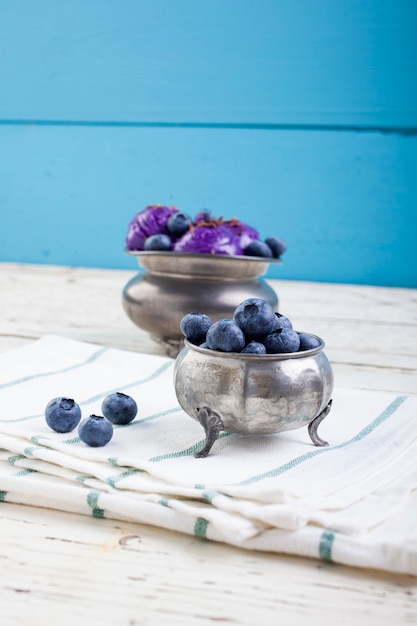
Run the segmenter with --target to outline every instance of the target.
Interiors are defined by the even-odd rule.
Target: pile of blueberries
[[[45,408],[45,418],[48,425],[52,430],[61,433],[67,433],[73,431],[78,425],[78,434],[81,441],[92,447],[100,447],[105,445],[113,438],[113,425],[126,425],[134,419],[137,413],[137,404],[133,398],[121,392],[115,392],[105,397],[101,407],[103,415],[91,415],[81,421],[81,408],[73,399],[62,397],[52,399]]]
[[[315,336],[295,331],[289,318],[275,311],[267,301],[259,298],[249,298],[240,303],[234,310],[232,319],[224,318],[213,323],[210,317],[202,313],[190,312],[181,319],[180,326],[181,331],[189,342],[200,347],[215,351],[235,353],[254,354],[272,354],[291,353],[313,349],[320,346],[320,342]]]

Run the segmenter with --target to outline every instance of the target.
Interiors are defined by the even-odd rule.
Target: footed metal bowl
[[[260,355],[219,352],[198,347],[185,340],[185,345],[177,357],[174,370],[174,386],[179,403],[186,413],[202,425],[206,434],[206,441],[203,449],[195,455],[201,457],[207,456],[220,431],[226,431],[244,434],[270,434],[299,428],[307,426],[310,437],[315,445],[322,446],[328,444],[316,434],[318,426],[330,411],[334,380],[332,367],[324,352],[324,341],[313,334],[321,342],[317,348],[293,353]]]
[[[231,317],[235,308],[244,300],[250,297],[259,297],[270,303],[278,311],[278,297],[270,285],[262,278],[271,263],[280,264],[280,260],[255,257],[163,252],[132,252],[127,253],[135,257],[143,270],[127,283],[123,291],[122,300],[125,311],[134,324],[149,333],[152,338],[163,345],[167,354],[175,358],[184,345],[183,336],[180,329],[180,322],[183,316],[190,312],[203,312],[211,317],[213,322],[225,317]]]

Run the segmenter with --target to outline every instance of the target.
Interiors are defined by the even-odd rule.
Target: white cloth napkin
[[[332,410],[319,429],[320,436],[330,442],[330,447],[314,447],[305,428],[269,436],[244,436],[222,432],[207,458],[196,459],[193,454],[204,445],[204,429],[179,407],[173,386],[173,359],[102,347],[57,336],[49,335],[33,343],[0,355],[0,501],[26,504],[154,525],[249,549],[302,555],[346,564],[417,575],[417,398],[335,387]],[[101,400],[112,391],[122,391],[134,397],[138,405],[138,415],[130,425],[115,427],[112,440],[102,448],[90,448],[78,439],[77,430],[63,435],[48,429],[43,412],[49,400],[60,395],[76,399],[84,415],[101,414]]]

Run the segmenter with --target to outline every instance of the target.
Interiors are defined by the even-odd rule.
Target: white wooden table
[[[91,624],[126,626],[177,624],[198,626],[212,623],[305,625],[342,624],[367,625],[417,624],[417,578],[352,568],[297,557],[249,552],[148,526],[98,519],[2,502],[0,506],[0,616],[2,625]],[[283,281],[270,281],[280,297],[280,310],[294,321],[296,327],[322,336],[326,342],[326,353],[332,362],[337,386],[387,390],[417,395],[417,290]],[[162,349],[131,323],[122,309],[121,289],[136,272],[8,264],[0,265],[0,351],[5,351],[32,341],[47,333],[55,333],[86,341],[144,352],[162,353]]]

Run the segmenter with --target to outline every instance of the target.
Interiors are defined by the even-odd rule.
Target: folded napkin
[[[98,346],[50,334],[33,343],[0,355],[0,501],[26,504],[103,517],[149,524],[249,549],[301,555],[352,565],[417,575],[417,397],[340,388],[334,390],[332,411],[319,427],[320,436],[330,442],[330,447],[314,447],[305,428],[274,435],[247,436],[222,432],[207,458],[198,459],[193,456],[204,444],[203,428],[179,407],[173,384],[173,359]],[[64,396],[76,399],[84,416],[101,413],[102,398],[114,391],[122,391],[132,396],[138,404],[138,415],[128,426],[115,426],[112,440],[102,448],[90,448],[78,439],[77,430],[62,435],[49,429],[44,418],[45,405],[54,397]]]

